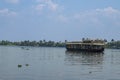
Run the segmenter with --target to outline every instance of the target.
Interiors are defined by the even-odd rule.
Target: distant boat
[[[76,41],[70,42],[66,42],[66,49],[69,51],[83,51],[96,52],[103,52],[104,50],[104,46],[105,44],[103,40],[84,40],[82,41]]]

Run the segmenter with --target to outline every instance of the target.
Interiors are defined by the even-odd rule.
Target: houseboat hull
[[[100,49],[78,49],[70,48],[66,48],[68,52],[69,51],[78,51],[91,52],[103,52],[104,50],[104,48]]]

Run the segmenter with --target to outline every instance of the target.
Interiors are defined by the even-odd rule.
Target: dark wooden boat
[[[86,40],[82,41],[78,41],[70,42],[66,42],[66,49],[69,51],[83,51],[96,52],[103,52],[104,50],[104,45],[105,45],[104,41],[100,40]]]

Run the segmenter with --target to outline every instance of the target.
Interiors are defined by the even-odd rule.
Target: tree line
[[[120,49],[120,41],[118,40],[119,41],[114,41],[112,38],[111,42],[107,42],[106,44],[106,48],[116,49]]]
[[[65,47],[65,43],[68,41],[66,39],[64,42],[58,41],[60,42],[50,41],[52,40],[46,41],[47,40],[33,41],[26,40],[22,41],[20,41],[16,42],[18,41],[14,42],[6,40],[2,40],[1,42],[0,40],[0,45],[8,45],[12,46],[10,45],[15,46],[30,46],[43,47]],[[105,48],[119,49],[120,49],[120,41],[118,41],[120,40],[116,41],[113,39],[109,42],[106,40],[104,40],[105,44]]]
[[[60,42],[62,41],[57,42],[53,41],[47,41],[45,40],[35,41],[23,40],[25,41],[14,42],[6,40],[2,40],[1,42],[0,40],[0,45],[7,45],[20,46],[35,46],[40,47],[38,46],[47,47],[65,47],[65,42]]]

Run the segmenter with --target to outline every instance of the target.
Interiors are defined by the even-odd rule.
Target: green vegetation
[[[116,49],[120,49],[120,41],[117,41],[111,40],[111,42],[109,42],[106,44],[106,48]]]
[[[31,41],[27,40],[18,42],[13,42],[5,40],[1,40],[3,41],[0,41],[0,45],[7,45],[20,46],[34,46],[41,47],[39,46],[44,47],[65,47],[65,42],[60,42],[62,41],[57,42],[51,41],[41,40],[37,42],[38,41]]]
[[[5,40],[1,40],[3,41],[0,41],[0,45],[4,45],[15,46],[30,46],[43,47],[65,47],[65,43],[66,41],[67,43],[67,40],[65,40],[65,42],[61,42],[60,40],[59,42],[51,41],[42,40],[38,41],[31,41],[27,40],[18,42],[13,42]],[[120,41],[116,41],[113,39],[109,42],[106,41],[108,40],[104,40],[106,43],[105,47],[108,48],[116,49],[120,49]]]
[[[19,64],[18,63],[18,68],[21,68],[23,66]]]

